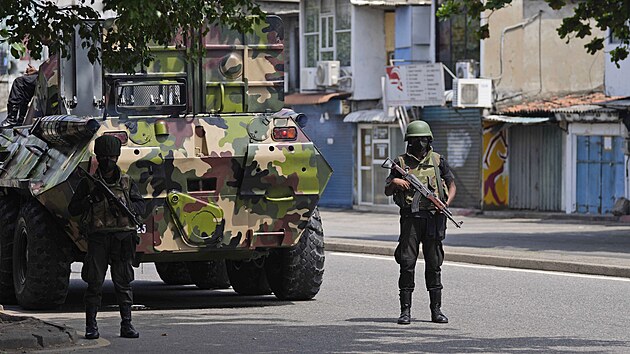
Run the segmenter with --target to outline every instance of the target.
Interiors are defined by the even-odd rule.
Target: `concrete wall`
[[[605,49],[606,50],[605,59],[605,94],[609,96],[630,96],[630,83],[628,79],[630,76],[630,59],[627,59],[619,63],[619,69],[614,63],[610,61],[610,55],[607,53],[613,49],[618,45],[609,43],[607,42]]]
[[[395,59],[403,59],[413,62],[435,62],[435,38],[433,8],[432,6],[409,6],[407,7],[398,7],[396,10],[396,19],[395,44],[396,46]]]
[[[586,52],[584,45],[589,39],[572,39],[567,45],[566,40],[560,39],[556,31],[562,18],[572,13],[572,6],[558,12],[553,10],[542,0],[515,0],[511,6],[496,12],[489,18],[490,38],[482,41],[481,73],[483,77],[494,79],[495,89],[499,97],[522,93],[528,96],[540,95],[545,96],[556,93],[586,91],[602,87],[604,79],[604,56],[601,52],[593,56]],[[505,34],[503,54],[503,72],[501,76],[500,55],[500,47],[502,31],[507,28],[524,22],[538,13],[542,15],[524,27],[520,27]],[[594,35],[603,36],[601,30],[593,29]]]
[[[367,6],[352,6],[352,32],[351,37],[352,47],[351,60],[352,74],[353,100],[378,99],[382,97],[381,82],[381,77],[384,76],[386,60],[384,10]]]

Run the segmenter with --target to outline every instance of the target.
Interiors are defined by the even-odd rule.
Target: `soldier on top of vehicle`
[[[0,128],[7,128],[22,124],[26,115],[29,103],[34,94],[38,78],[38,70],[29,64],[24,75],[15,79],[12,85],[8,99],[7,108],[7,118],[0,124]]]

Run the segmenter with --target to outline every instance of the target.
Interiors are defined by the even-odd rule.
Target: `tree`
[[[582,0],[577,2],[572,16],[564,18],[557,31],[561,38],[569,40],[574,37],[583,38],[592,35],[593,26],[602,30],[610,30],[611,35],[621,44],[610,52],[611,59],[619,68],[619,62],[627,58],[629,53],[630,39],[629,17],[630,11],[630,0]],[[489,11],[489,16],[494,12],[511,4],[514,0],[444,0],[436,15],[441,18],[446,18],[464,11],[470,18],[480,19],[484,12]],[[604,48],[605,38],[595,36],[585,47],[588,53],[593,54]],[[557,10],[576,2],[573,0],[544,0],[552,9]],[[480,26],[476,33],[481,40],[489,37],[489,28],[487,23]]]
[[[208,28],[202,24],[217,22],[241,32],[248,32],[255,22],[264,18],[264,14],[253,0],[102,0],[103,12],[115,14],[113,18],[99,21],[101,14],[93,8],[96,0],[74,0],[71,5],[59,6],[58,1],[48,0],[3,0],[0,9],[0,23],[4,21],[4,28],[0,29],[0,42],[8,42],[13,56],[20,57],[20,51],[27,50],[33,59],[40,59],[44,44],[53,53],[59,52],[67,58],[70,54],[69,44],[77,27],[82,47],[88,49],[88,56],[92,63],[102,58],[103,65],[111,70],[132,73],[137,69],[139,64],[148,65],[153,58],[148,47],[154,44],[165,46],[173,44],[183,46],[188,43],[189,53],[192,57],[199,56],[202,51],[198,41],[190,40],[186,35],[202,30],[202,35],[207,34]]]

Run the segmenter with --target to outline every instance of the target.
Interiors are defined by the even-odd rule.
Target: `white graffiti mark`
[[[455,168],[464,166],[472,144],[472,140],[468,132],[463,129],[456,129],[450,130],[447,134],[447,149],[448,163],[450,166]]]

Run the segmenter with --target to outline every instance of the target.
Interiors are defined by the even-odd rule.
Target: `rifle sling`
[[[434,167],[437,180],[436,182],[437,182],[439,197],[441,200],[445,200],[445,193],[442,184],[441,174],[439,169],[438,164],[435,159],[435,154],[432,154],[431,158],[433,163],[433,167]]]

